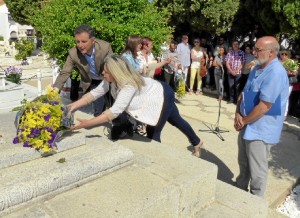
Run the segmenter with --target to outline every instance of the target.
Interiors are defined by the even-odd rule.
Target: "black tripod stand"
[[[219,128],[219,124],[221,111],[220,112],[221,106],[221,104],[224,91],[223,81],[224,77],[224,70],[222,66],[221,69],[222,75],[220,80],[219,78],[219,86],[220,94],[221,98],[218,99],[219,105],[218,116],[216,124],[210,124],[210,127],[208,123],[204,122],[202,123],[209,128],[207,129],[209,130],[198,130],[202,132],[207,132],[216,134],[222,141],[226,141],[225,140],[222,136],[221,133],[230,132],[227,130],[222,130]]]

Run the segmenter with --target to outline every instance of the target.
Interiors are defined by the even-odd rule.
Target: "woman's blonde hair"
[[[127,60],[127,59],[121,56],[113,54],[109,56],[105,59],[104,63],[108,70],[114,78],[116,82],[118,87],[121,88],[128,84],[133,86],[138,89],[141,90],[142,86],[144,86],[144,80],[140,74],[136,71],[134,69],[131,65]]]

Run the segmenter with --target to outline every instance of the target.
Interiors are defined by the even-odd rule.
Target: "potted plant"
[[[5,78],[6,80],[16,84],[20,84],[21,83],[22,69],[23,68],[18,68],[13,66],[9,66],[8,68],[4,70],[4,72],[6,77]]]
[[[23,38],[17,42],[15,46],[18,51],[18,53],[15,57],[16,60],[22,60],[22,65],[28,65],[27,58],[28,57],[30,56],[32,51],[35,49],[35,43],[31,41]]]

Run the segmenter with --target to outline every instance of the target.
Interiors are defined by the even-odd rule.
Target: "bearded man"
[[[288,98],[288,92],[289,84],[287,75],[285,70],[277,57],[279,50],[279,45],[276,39],[270,35],[257,39],[254,49],[254,53],[258,65],[250,72],[248,80],[238,100],[234,122],[234,126],[237,131],[240,131],[238,141],[238,161],[240,173],[236,179],[236,186],[246,191],[250,182],[250,192],[255,195],[263,197],[266,189],[268,173],[268,157],[272,146],[278,143],[281,135],[283,125],[285,108]]]

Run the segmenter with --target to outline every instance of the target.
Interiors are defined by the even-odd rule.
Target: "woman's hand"
[[[77,130],[83,128],[90,128],[106,122],[108,122],[110,121],[106,114],[104,113],[103,113],[98,116],[87,120],[88,119],[83,119],[77,118],[77,121],[79,121],[79,123],[72,127],[71,130]]]
[[[67,108],[69,111],[70,112],[74,111],[74,107],[72,102],[71,104],[67,105]]]
[[[79,123],[72,127],[71,128],[72,132],[74,130],[82,129],[80,128],[85,128],[89,125],[87,125],[88,120],[84,119],[77,118],[76,120],[80,122]]]
[[[168,58],[164,60],[164,64],[168,64],[171,63],[171,58]]]
[[[68,110],[68,117],[72,116],[71,115],[76,109],[74,105],[74,103],[72,103],[66,106]]]

